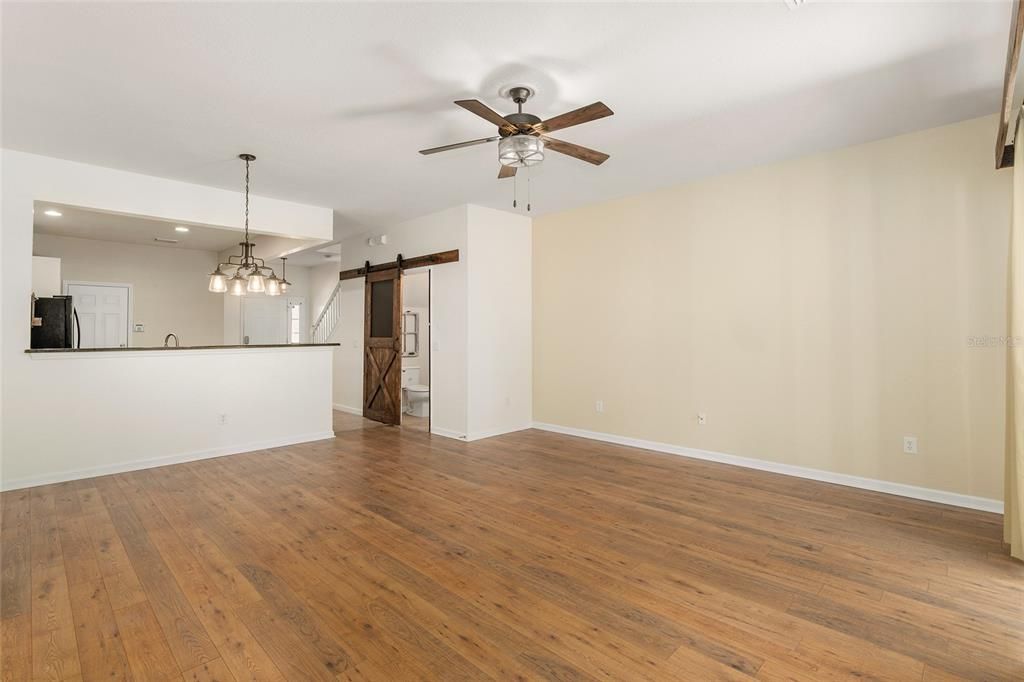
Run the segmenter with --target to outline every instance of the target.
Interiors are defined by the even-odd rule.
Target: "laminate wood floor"
[[[370,420],[359,415],[355,415],[337,410],[332,411],[333,419],[333,430],[337,436],[340,432],[385,426],[381,423]]]
[[[2,680],[533,680],[836,680],[1024,680],[1024,566],[1004,556],[997,516],[530,430],[467,444],[406,429],[384,427],[344,431],[332,440],[2,494]]]
[[[425,432],[429,430],[429,419],[426,417],[419,417],[409,414],[403,414],[401,427],[404,429],[416,430]]]

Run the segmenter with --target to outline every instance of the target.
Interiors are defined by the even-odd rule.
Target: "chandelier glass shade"
[[[286,280],[277,278],[276,274],[272,268],[266,265],[263,259],[256,257],[253,253],[255,245],[249,238],[249,201],[250,163],[256,158],[250,154],[242,154],[238,157],[245,162],[245,186],[244,241],[239,243],[241,254],[229,256],[226,262],[219,263],[214,272],[209,275],[208,291],[215,293],[226,293],[236,296],[243,296],[249,293],[265,293],[272,296],[278,295],[286,290]],[[233,269],[233,275],[228,277]]]
[[[219,293],[225,293],[228,289],[228,275],[222,271],[219,265],[213,273],[210,274],[209,289],[210,292]]]
[[[238,271],[228,282],[228,293],[234,296],[242,296],[246,295],[246,278],[242,276]]]
[[[257,270],[251,273],[247,280],[247,292],[252,293],[265,293],[265,277]]]
[[[281,294],[281,287],[280,289],[281,280],[277,278],[276,274],[272,273],[266,280],[264,293],[268,296],[276,296]]]
[[[501,139],[498,146],[499,154],[499,160],[502,165],[513,167],[528,167],[541,163],[544,158],[544,142],[540,137],[526,134],[515,134]]]

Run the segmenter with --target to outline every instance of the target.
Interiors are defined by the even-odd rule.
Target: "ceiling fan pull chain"
[[[531,212],[531,173],[528,166],[526,171],[527,181],[527,212]]]
[[[514,198],[513,203],[513,208],[517,208],[517,198],[518,178],[513,175]]]

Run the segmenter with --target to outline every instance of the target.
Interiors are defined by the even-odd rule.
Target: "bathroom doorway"
[[[431,271],[429,267],[406,270],[402,278],[401,344],[402,348],[401,367],[402,405],[401,426],[410,430],[430,432],[431,397],[431,340],[430,336],[431,294]]]
[[[363,417],[389,425],[402,425],[427,432],[431,431],[436,398],[431,395],[434,381],[433,354],[437,347],[433,339],[432,267],[459,262],[459,249],[453,249],[406,259],[400,253],[395,261],[373,265],[368,261],[361,267],[340,271],[340,281],[364,278]],[[412,297],[408,302],[402,298],[405,294]],[[402,281],[412,276],[412,284]],[[421,277],[418,288],[416,278],[419,273]],[[417,316],[403,314],[408,310]],[[406,343],[411,344],[407,352],[404,347]]]

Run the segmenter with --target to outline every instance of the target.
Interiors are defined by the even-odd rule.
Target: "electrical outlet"
[[[903,451],[907,454],[918,454],[918,439],[914,436],[904,436],[903,441]]]
[[[603,413],[604,411],[604,404],[602,400],[597,400],[595,404],[595,411],[599,413]]]
[[[219,415],[219,424],[222,425],[226,425],[228,421],[228,415],[223,413]]]
[[[142,323],[135,323],[133,328],[135,333],[136,332],[143,332],[145,331],[144,324]]]
[[[702,412],[697,414],[697,421],[698,425],[705,425],[706,423],[706,414]]]

